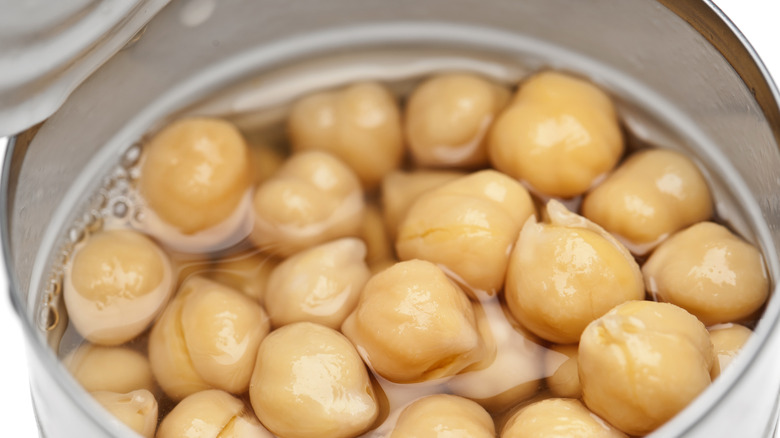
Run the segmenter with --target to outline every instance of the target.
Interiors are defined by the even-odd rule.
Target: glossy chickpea
[[[70,320],[81,335],[92,343],[110,346],[122,344],[132,339],[145,330],[162,309],[173,289],[173,276],[168,256],[150,239],[138,232],[127,230],[106,230],[92,235],[75,250],[66,272],[64,283],[64,298]]]
[[[570,198],[584,193],[601,177],[613,168],[622,154],[624,147],[622,135],[614,106],[605,93],[587,81],[556,72],[543,72],[535,75],[525,81],[508,107],[503,111],[494,124],[489,137],[488,148],[491,163],[497,169],[513,177],[526,182],[536,191],[545,196]]]
[[[242,401],[223,391],[217,390],[205,390],[190,395],[177,404],[171,412],[160,423],[157,438],[200,437],[239,438],[270,438],[274,436],[264,428],[246,407]]]
[[[273,177],[258,187],[252,203],[255,215],[254,226],[250,238],[259,249],[286,256],[291,255],[303,249],[341,237],[359,236],[364,207],[363,195],[359,182],[354,173],[338,159],[324,152],[310,151],[293,155]]]
[[[100,391],[107,391],[117,393],[128,393],[136,390],[143,389],[154,392],[155,386],[154,379],[148,359],[142,353],[123,347],[104,347],[95,345],[85,344],[76,349],[65,358],[63,362],[76,380],[89,392]]]
[[[357,307],[343,323],[342,332],[357,346],[367,363],[381,376],[395,383],[410,383],[451,376],[480,359],[484,354],[484,346],[479,334],[472,305],[462,290],[444,275],[441,269],[429,262],[417,260],[398,263],[372,277],[365,285]]]
[[[563,345],[557,344],[550,346],[545,355],[545,372],[547,385],[553,395],[557,397],[570,398],[578,399],[583,395],[578,373],[578,345],[574,344],[567,344]]]
[[[215,387],[236,394],[244,393],[248,387],[258,347],[261,341],[269,331],[270,323],[263,309],[257,302],[235,290],[202,277],[193,277],[185,282],[175,298],[152,329],[149,341],[149,357],[155,377],[168,396],[177,401],[193,393]]]
[[[366,246],[359,238],[343,238],[302,251],[280,263],[270,275],[265,303],[273,326],[278,327],[296,322],[309,321],[335,329],[339,328],[346,317],[356,306],[361,290],[370,276],[369,269],[365,262]]]
[[[158,413],[158,404],[155,398],[151,392],[145,389],[139,389],[125,393],[121,393],[106,391],[96,391],[91,393],[92,397],[117,419],[144,438],[150,438],[154,437],[157,425]]]
[[[421,438],[458,437],[495,438],[495,427],[492,419],[486,410],[478,404],[470,400],[452,395],[438,394],[419,399],[407,406],[401,413],[389,438],[407,438],[412,437]]]
[[[418,170],[413,172],[399,171],[394,171],[386,175],[382,180],[381,191],[382,212],[389,237],[394,241],[397,235],[399,226],[409,209],[420,195],[430,190],[441,186],[467,174],[462,172],[438,170]]]
[[[755,247],[737,237],[726,228],[711,222],[703,222],[692,226],[672,236],[656,249],[642,268],[648,291],[660,300],[678,305],[696,316],[706,325],[738,321],[751,315],[763,305],[769,295],[769,282],[765,272],[761,255]]]
[[[352,344],[342,335],[334,330],[314,323],[303,322],[287,325],[274,331],[264,340],[259,350],[250,388],[249,395],[255,412],[264,425],[277,435],[289,438],[336,438],[357,436],[372,425],[378,414],[377,400],[366,368]]]
[[[370,188],[376,186],[383,176],[400,165],[403,155],[403,143],[400,112],[397,101],[385,87],[377,83],[368,82],[351,85],[341,90],[316,93],[305,97],[296,103],[291,110],[287,128],[293,151],[319,150],[334,154],[352,168],[365,187]]]
[[[221,283],[242,292],[262,304],[266,293],[268,280],[272,272],[279,262],[277,259],[264,254],[252,252],[245,252],[230,258],[217,260],[212,268],[208,273],[208,277],[216,282]]]
[[[584,401],[588,408],[625,433],[632,435],[648,434],[670,419],[685,407],[711,383],[710,372],[714,359],[713,347],[707,330],[698,319],[681,308],[671,304],[648,301],[630,301],[616,307],[589,325],[583,333],[579,346],[579,373]]]
[[[251,179],[248,147],[243,137],[236,127],[226,121],[208,118],[190,118],[173,122],[155,135],[145,147],[138,184],[139,191],[149,209],[145,211],[142,221],[147,231],[171,247],[185,251],[224,248],[237,242],[247,235],[251,226],[249,213]]]
[[[543,375],[542,364],[545,350],[539,340],[509,319],[498,300],[485,301],[475,308],[479,332],[486,345],[486,354],[483,359],[468,367],[446,382],[447,386],[452,393],[475,401],[491,412],[502,412],[534,396],[539,390]]]
[[[626,438],[626,435],[597,417],[578,400],[565,398],[551,398],[531,404],[521,409],[511,417],[504,427],[501,433],[501,438],[548,438],[571,437],[614,438]]]
[[[416,88],[410,95],[406,110],[405,131],[413,158],[418,165],[431,167],[483,167],[488,164],[486,139],[490,126],[507,103],[510,95],[507,89],[473,74],[455,73],[437,76],[426,81]]]
[[[473,297],[482,294],[495,295],[503,286],[510,251],[525,220],[534,215],[533,203],[526,189],[516,181],[496,171],[484,170],[458,179],[420,196],[410,209],[400,226],[396,247],[400,260],[421,259],[436,263],[466,288]]]
[[[752,335],[754,333],[748,328],[738,324],[724,324],[709,328],[710,338],[713,345],[716,359],[711,370],[711,376],[713,380],[719,376],[731,363]]]
[[[660,242],[674,232],[700,221],[706,220],[712,216],[713,210],[711,195],[706,181],[696,165],[684,155],[669,150],[653,149],[633,154],[613,173],[585,197],[582,208],[583,215],[617,236],[636,254],[643,254],[651,250]]]
[[[547,340],[558,343],[576,343],[587,325],[616,305],[629,300],[639,300],[644,298],[644,287],[639,267],[627,249],[604,230],[586,219],[569,211],[559,202],[552,200],[546,205],[548,224],[530,220],[524,225],[510,258],[506,281],[505,294],[508,306],[514,317],[533,333]]]

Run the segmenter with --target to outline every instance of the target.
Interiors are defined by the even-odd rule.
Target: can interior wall
[[[778,121],[777,93],[758,63],[743,61],[751,52],[708,3],[685,1],[668,6],[652,2],[605,0],[578,2],[559,0],[512,1],[439,0],[340,0],[327,2],[267,0],[216,3],[204,20],[193,22],[191,7],[196,1],[171,3],[148,25],[143,35],[94,73],[47,122],[15,138],[3,174],[3,205],[7,206],[2,229],[12,294],[29,336],[32,385],[42,431],[48,436],[72,436],[76,431],[93,436],[108,436],[129,432],[98,409],[61,366],[47,345],[48,305],[43,298],[47,271],[56,261],[56,249],[84,199],[128,146],[166,117],[180,111],[209,112],[257,110],[254,106],[243,108],[224,98],[253,91],[268,100],[274,80],[313,71],[343,72],[315,82],[300,80],[309,86],[334,85],[350,79],[338,62],[362,65],[350,74],[359,78],[401,79],[415,70],[370,67],[401,64],[427,68],[488,69],[483,73],[512,82],[529,70],[548,66],[583,73],[607,89],[622,102],[621,113],[662,146],[688,150],[699,157],[718,196],[718,209],[742,235],[760,246],[774,282],[778,277],[777,247],[780,243]],[[778,351],[775,333],[780,307],[774,295],[736,371],[718,382],[680,416],[656,433],[660,435],[681,436],[703,419],[723,397],[730,397],[742,374],[757,373],[753,362]],[[751,412],[764,435],[774,411],[780,380],[777,371],[765,384],[767,408]],[[449,60],[442,64],[424,63],[438,57]],[[293,95],[276,95],[279,104]],[[480,68],[467,61],[480,58]],[[205,99],[218,91],[221,99]]]

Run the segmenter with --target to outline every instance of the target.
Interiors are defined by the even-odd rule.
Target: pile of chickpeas
[[[286,123],[286,149],[248,142],[234,124],[214,117],[174,120],[145,143],[134,188],[142,213],[132,226],[106,226],[77,245],[70,260],[62,287],[70,321],[86,342],[63,359],[75,377],[109,412],[144,437],[223,437],[342,438],[359,436],[416,437],[636,436],[650,433],[683,409],[723,371],[749,337],[768,294],[769,284],[759,250],[713,220],[713,200],[705,178],[690,157],[669,150],[646,148],[626,153],[625,134],[610,96],[585,79],[546,70],[524,79],[515,90],[470,73],[449,73],[430,77],[415,88],[402,104],[382,83],[366,82],[305,96],[292,105]]]

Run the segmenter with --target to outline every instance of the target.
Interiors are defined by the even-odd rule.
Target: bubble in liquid
[[[98,231],[102,228],[103,224],[103,218],[99,211],[95,210],[91,210],[86,216],[86,229],[90,232],[94,232]]]
[[[74,226],[69,229],[67,234],[68,238],[68,242],[73,245],[80,243],[85,237],[85,233],[83,229],[79,227]]]
[[[129,211],[129,208],[127,204],[124,200],[116,200],[111,208],[111,212],[113,216],[120,219],[126,217]]]
[[[123,168],[128,169],[133,166],[139,161],[141,154],[141,147],[137,142],[125,151],[120,161],[120,164]]]

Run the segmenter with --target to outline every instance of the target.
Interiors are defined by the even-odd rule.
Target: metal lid
[[[102,64],[128,43],[169,0],[59,0],[54,2],[41,0],[0,0],[0,110],[0,136],[17,133],[47,118],[61,105],[71,92]]]

